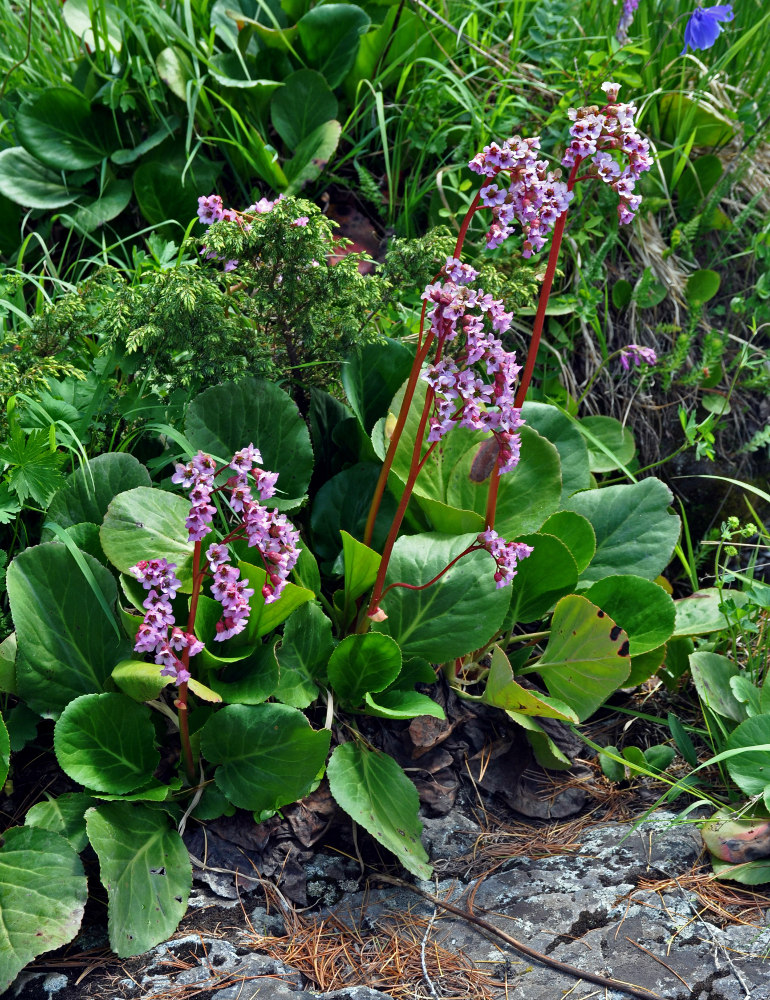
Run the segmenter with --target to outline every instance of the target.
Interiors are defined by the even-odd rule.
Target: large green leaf
[[[517,537],[516,541],[529,545],[534,549],[528,557],[520,561],[511,586],[511,604],[506,620],[506,628],[511,628],[517,623],[530,623],[538,620],[550,610],[559,598],[575,590],[578,577],[578,569],[574,558],[564,543],[554,536],[540,532]]]
[[[611,471],[628,465],[636,452],[636,445],[631,431],[614,418],[607,416],[592,416],[583,418],[576,424],[587,441],[589,453],[590,472],[601,473]]]
[[[79,466],[68,478],[65,486],[56,493],[48,507],[47,520],[55,522],[65,528],[85,522],[101,525],[110,503],[119,494],[140,486],[150,487],[151,481],[148,471],[133,455],[122,453],[104,453]],[[42,539],[47,541],[45,525]]]
[[[186,594],[192,592],[192,569],[193,543],[189,541],[185,521],[190,511],[190,502],[182,497],[162,490],[145,487],[138,487],[120,494],[109,504],[100,532],[101,545],[108,558],[121,572],[126,573],[141,560],[165,558],[176,566],[175,573],[181,583],[181,591]]]
[[[674,629],[675,609],[673,599],[658,584],[634,575],[615,575],[599,581],[583,593],[586,598],[605,611],[628,635],[630,656],[635,657],[660,647],[671,637]]]
[[[80,853],[88,844],[86,832],[85,811],[97,802],[90,794],[82,792],[66,792],[56,797],[49,797],[44,801],[38,802],[27,811],[25,818],[25,826],[45,829],[59,834],[65,838],[76,852]]]
[[[195,216],[199,192],[211,190],[221,169],[219,165],[213,164],[199,154],[186,170],[186,155],[181,151],[169,151],[163,159],[163,145],[152,155],[157,158],[141,163],[135,170],[133,176],[134,194],[142,214],[149,224],[159,226],[168,221],[177,221],[183,228]],[[178,228],[173,230],[174,235],[180,232]]]
[[[384,338],[374,343],[364,345],[347,358],[342,368],[342,381],[349,403],[367,434],[371,432],[377,420],[387,414],[389,404],[401,385],[408,377],[414,358],[414,352],[402,342],[388,338]]]
[[[271,644],[257,646],[255,650],[245,658],[236,662],[223,664],[218,675],[210,674],[208,680],[211,687],[226,703],[252,705],[261,704],[274,695],[285,701],[278,690],[279,680],[279,667]]]
[[[618,485],[577,493],[566,502],[565,507],[586,517],[593,527],[596,535],[597,548],[593,559],[581,578],[587,584],[617,574],[632,573],[652,581],[662,573],[669,561],[679,537],[680,521],[678,516],[667,511],[672,499],[671,491],[658,479],[649,478],[631,485]]]
[[[161,757],[155,746],[155,732],[148,708],[121,693],[85,694],[71,702],[62,713],[55,726],[54,747],[59,764],[70,777],[92,791],[117,794],[134,791],[149,782]]]
[[[431,873],[428,857],[420,840],[422,825],[418,817],[419,799],[416,788],[396,762],[384,753],[369,750],[352,741],[336,747],[327,769],[329,784],[333,796],[340,806],[359,824],[395,855],[404,867],[419,878],[428,879]]]
[[[60,174],[44,166],[21,146],[0,150],[0,194],[17,204],[28,208],[41,209],[56,209],[72,203],[82,192],[77,188],[68,186],[62,179]]]
[[[327,664],[334,648],[330,621],[315,601],[299,607],[287,620],[282,640],[276,652],[280,673],[275,696],[279,701],[296,708],[307,708],[318,695],[318,679],[325,678]]]
[[[519,714],[544,718],[553,718],[573,722],[578,722],[577,714],[566,704],[543,694],[534,688],[527,688],[515,681],[510,662],[500,646],[496,645],[492,649],[490,666],[484,693],[482,697],[485,703]]]
[[[320,487],[314,501],[311,516],[311,524],[314,540],[314,551],[320,559],[333,563],[342,546],[342,529],[355,538],[362,539],[371,502],[381,469],[376,463],[367,462],[357,464],[335,475]],[[382,548],[397,508],[396,499],[387,491],[383,496],[372,539],[373,548]]]
[[[396,639],[404,657],[420,656],[432,662],[443,662],[481,648],[500,629],[510,602],[510,592],[505,588],[497,589],[493,577],[495,565],[489,553],[477,551],[465,556],[433,585],[420,591],[399,587],[390,590],[383,598],[381,606],[389,618],[374,625],[374,629]],[[430,533],[401,537],[395,542],[385,582],[401,582],[420,587],[436,577],[454,558],[475,541],[475,536],[449,536]]]
[[[740,754],[729,757],[726,762],[729,773],[740,789],[748,796],[756,796],[764,794],[767,800],[767,792],[770,787],[770,714],[764,714],[747,719],[739,724],[728,737],[725,750],[743,750]]]
[[[79,206],[76,211],[61,214],[64,219],[71,222],[72,226],[80,232],[91,232],[102,227],[108,222],[112,221],[126,209],[132,197],[133,189],[131,181],[127,179],[112,179],[104,187],[96,197],[84,199],[79,199]]]
[[[4,784],[9,771],[10,763],[11,746],[8,732],[2,715],[0,715],[0,789]]]
[[[579,574],[583,572],[589,564],[596,551],[596,538],[593,528],[588,520],[582,516],[572,511],[558,511],[546,520],[540,529],[542,533],[555,536],[565,544],[576,563]]]
[[[19,140],[26,150],[47,166],[55,170],[81,170],[95,166],[121,144],[111,115],[105,107],[92,107],[89,101],[77,91],[56,87],[48,87],[17,111],[15,125]]]
[[[357,6],[347,3],[332,3],[316,7],[306,13],[297,23],[299,38],[308,63],[322,73],[331,89],[339,85],[355,62],[361,37],[367,30],[371,22],[368,14]]]
[[[321,771],[329,748],[331,733],[327,730],[314,731],[301,711],[284,705],[269,704],[253,706],[235,705],[226,707],[210,718],[202,729],[202,752],[209,762],[220,765],[215,772],[215,781],[220,789],[234,805],[260,813],[274,811],[305,796]]]
[[[318,177],[330,161],[338,146],[343,128],[337,120],[331,120],[320,125],[297,146],[293,157],[283,165],[288,183],[286,194],[298,194],[304,186]]]
[[[73,940],[79,930],[87,897],[87,884],[80,858],[64,838],[51,831],[29,827],[14,827],[4,832],[0,852],[0,985],[0,993],[9,988],[20,971],[34,958]]]
[[[108,893],[108,929],[111,948],[120,958],[140,954],[172,935],[186,910],[192,879],[191,863],[184,844],[165,813],[134,803],[114,802],[90,809],[86,814],[88,839],[99,857],[101,881]]]
[[[328,664],[328,678],[335,692],[343,702],[354,708],[361,704],[367,692],[381,692],[395,680],[401,671],[402,657],[398,644],[391,637],[373,632],[361,635],[350,635],[343,639],[333,651]]]
[[[551,632],[545,652],[535,668],[545,682],[550,694],[566,704],[576,712],[580,721],[584,721],[628,678],[630,671],[629,643],[627,635],[607,614],[580,595],[570,595],[561,599],[555,609],[551,624]]]
[[[115,635],[112,621],[106,617],[89,584],[69,550],[62,544],[47,543],[25,549],[16,558],[7,571],[7,585],[18,642],[16,669],[18,693],[31,709],[48,718],[57,718],[69,702],[83,694],[115,689],[110,675],[115,663],[127,655],[129,648],[127,641]],[[113,575],[88,554],[83,557],[108,607],[113,608],[118,594]]]
[[[208,389],[196,397],[188,408],[185,427],[186,435],[194,447],[229,462],[235,452],[252,442],[261,453],[265,469],[278,473],[277,494],[269,503],[281,511],[297,507],[306,493],[313,467],[313,454],[308,430],[291,398],[275,384],[252,377],[235,383],[228,383]]]
[[[704,650],[691,653],[689,657],[690,670],[699,697],[704,705],[722,717],[738,722],[745,720],[748,713],[745,704],[738,700],[731,685],[732,680],[742,675],[740,669],[723,655],[710,651]],[[766,779],[770,782],[770,773]]]
[[[284,80],[284,84],[273,96],[270,109],[272,125],[292,152],[312,133],[320,126],[337,117],[338,103],[325,79],[319,72],[309,69],[301,69],[291,74]]]
[[[703,635],[727,629],[729,622],[726,614],[720,610],[721,606],[732,602],[738,607],[744,606],[750,599],[748,594],[731,588],[715,588],[699,590],[689,597],[675,601],[676,619],[675,636]]]
[[[521,459],[514,470],[500,477],[495,528],[504,538],[511,539],[528,532],[539,530],[545,520],[560,507],[562,484],[559,454],[555,446],[530,427],[524,426],[521,430]],[[473,474],[472,467],[478,451],[478,445],[474,445],[459,456],[450,473],[446,494],[446,502],[453,506],[474,511],[483,515],[486,509],[489,479],[478,483]]]
[[[553,405],[528,401],[522,405],[522,415],[525,422],[553,444],[559,453],[562,477],[562,499],[566,500],[572,493],[590,488],[591,484],[588,451],[585,441],[573,421]]]

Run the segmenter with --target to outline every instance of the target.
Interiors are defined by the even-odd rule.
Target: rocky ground
[[[340,820],[322,786],[310,801],[283,811],[285,819],[257,826],[243,814],[199,827],[186,837],[195,868],[190,909],[173,939],[134,959],[118,960],[107,949],[102,909],[71,948],[37,960],[7,994],[15,1000],[280,1000],[309,1000],[321,996],[336,1000],[509,1000],[583,1000],[637,995],[672,1000],[767,1000],[770,994],[770,896],[713,881],[696,825],[676,823],[676,813],[656,811],[647,822],[634,821],[660,794],[661,786],[612,787],[574,745],[566,747],[577,762],[572,771],[555,776],[527,767],[518,732],[448,704],[449,723],[434,731],[429,719],[390,733],[388,750],[410,766],[421,791],[425,845],[434,865],[436,881],[413,886],[484,920],[548,959],[575,967],[573,972],[559,971],[415,893],[410,880],[363,832],[354,837],[350,821]],[[620,982],[636,993],[607,988],[581,978],[580,971]],[[408,880],[400,886],[379,876]]]

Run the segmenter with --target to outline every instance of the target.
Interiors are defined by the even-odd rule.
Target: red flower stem
[[[406,421],[416,388],[422,364],[426,358],[435,335],[431,331],[427,335],[424,345],[419,349],[412,367],[402,403],[397,420],[381,470],[370,507],[364,532],[363,543],[370,546],[376,519],[389,475]]]
[[[373,614],[378,608],[382,595],[384,580],[391,554],[419,472],[420,454],[426,427],[432,406],[435,393],[432,387],[428,387],[424,406],[416,436],[410,465],[410,469],[399,504],[386,540],[367,613],[367,615]]]
[[[187,777],[191,784],[196,784],[196,774],[189,734],[188,711],[187,701],[188,691],[188,682],[184,681],[178,688],[178,697],[175,702],[178,712],[180,739]],[[190,604],[187,629],[188,633],[193,634],[199,596],[205,571],[205,566],[202,571],[200,566],[201,550],[201,541],[196,541],[194,545],[193,562],[193,587]],[[185,647],[182,654],[182,661],[184,669],[189,671],[189,662],[190,656],[189,647]]]
[[[411,371],[397,420],[380,473],[366,522],[363,539],[363,543],[370,546],[376,519],[389,475],[413,399],[422,365],[426,359],[435,336],[430,330],[423,341],[424,328],[427,300],[422,307],[417,353]],[[459,232],[454,251],[455,258],[460,255],[471,219],[478,208],[481,196],[479,189],[467,211]]]
[[[452,568],[458,561],[471,552],[485,550],[484,546],[474,544],[468,547],[456,557],[436,575],[433,579],[422,585],[414,585],[402,582],[393,582],[383,591],[382,598],[391,590],[395,588],[403,588],[418,591],[428,588],[436,582]]]
[[[521,377],[515,398],[515,407],[519,408],[523,405],[533,374],[545,320],[546,311],[552,288],[559,254],[564,232],[568,210],[565,210],[554,225],[553,236],[543,283],[541,290],[530,343],[523,373]],[[500,479],[499,462],[496,460],[491,476],[485,514],[486,529],[494,528]],[[577,178],[577,173],[582,159],[578,158],[573,166],[568,179],[567,189],[572,190]]]

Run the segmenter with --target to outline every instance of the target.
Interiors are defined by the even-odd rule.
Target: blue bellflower
[[[722,29],[720,22],[728,22],[733,20],[734,16],[731,3],[704,8],[697,8],[690,17],[687,23],[684,36],[685,45],[680,55],[686,54],[688,46],[694,51],[708,49],[714,44]]]

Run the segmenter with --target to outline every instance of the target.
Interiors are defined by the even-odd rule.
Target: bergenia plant
[[[424,291],[416,346],[388,339],[364,344],[347,357],[342,379],[349,405],[313,386],[308,419],[279,385],[255,378],[211,386],[190,402],[180,443],[191,460],[177,463],[171,481],[189,496],[152,486],[148,470],[127,453],[101,455],[79,471],[48,512],[51,540],[22,551],[6,572],[18,648],[14,690],[34,712],[56,719],[54,741],[59,765],[82,790],[56,805],[80,851],[85,835],[97,853],[109,895],[111,945],[122,956],[144,951],[173,932],[185,908],[192,872],[181,834],[190,815],[203,821],[239,807],[260,822],[313,791],[324,774],[336,803],[416,875],[429,878],[416,787],[396,760],[374,748],[359,719],[405,720],[445,714],[428,692],[440,669],[458,695],[496,707],[524,728],[538,760],[551,768],[570,765],[538,719],[583,722],[620,686],[639,683],[660,668],[674,625],[674,601],[657,583],[680,536],[670,492],[658,479],[598,487],[596,475],[627,462],[628,432],[608,416],[575,420],[553,405],[526,401],[575,185],[601,181],[617,193],[619,223],[630,223],[640,203],[636,182],[650,164],[648,145],[635,128],[635,107],[618,101],[618,85],[607,83],[605,105],[571,110],[570,142],[560,169],[550,169],[535,137],[488,144],[469,164],[481,179],[454,246]],[[205,241],[244,283],[268,264],[276,296],[284,286],[278,250],[259,242],[267,232],[293,243],[296,280],[334,268],[318,255],[321,215],[307,202],[261,202],[227,216],[220,200],[201,200],[201,217],[213,225]],[[479,270],[462,259],[468,227],[476,214],[486,218],[486,245],[495,249],[519,236],[524,258],[550,246],[527,355],[522,366],[509,346],[512,310],[480,286]],[[62,852],[62,871],[79,862],[72,847],[46,828],[33,832],[43,849]],[[616,353],[623,365],[652,363],[651,349],[632,344]],[[27,818],[31,826],[52,822],[42,808]],[[89,541],[89,552],[76,550],[75,536]]]

